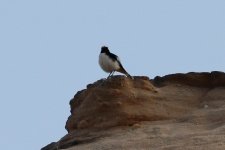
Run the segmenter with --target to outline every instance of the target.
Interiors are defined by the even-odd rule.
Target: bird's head
[[[109,51],[108,47],[104,46],[102,46],[101,49],[101,53],[109,53]]]

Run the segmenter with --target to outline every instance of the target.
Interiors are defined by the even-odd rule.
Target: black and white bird
[[[124,74],[128,77],[132,79],[134,78],[128,73],[127,72],[122,65],[120,60],[118,56],[114,54],[109,51],[108,47],[104,46],[101,48],[101,52],[99,56],[99,64],[104,71],[108,73],[110,73],[108,77],[112,76],[114,73],[116,71]]]

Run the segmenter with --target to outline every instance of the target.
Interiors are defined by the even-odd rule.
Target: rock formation
[[[221,72],[201,73],[192,73],[183,74],[174,74],[156,78],[151,80],[147,77],[136,77],[132,80],[123,76],[115,76],[106,80],[100,80],[87,86],[87,89],[78,92],[70,102],[71,110],[71,114],[66,123],[66,129],[69,133],[57,142],[52,143],[41,150],[52,150],[63,149],[72,150],[95,149],[121,149],[125,150],[136,149],[186,149],[194,150],[197,149],[225,149],[225,73]]]

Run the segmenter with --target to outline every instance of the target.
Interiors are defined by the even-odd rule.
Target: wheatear
[[[108,47],[104,46],[101,48],[101,52],[99,56],[99,64],[104,71],[108,73],[110,73],[108,77],[112,76],[113,75],[115,71],[125,74],[126,76],[132,79],[133,79],[133,77],[127,73],[128,72],[124,69],[118,56],[114,54],[109,51]]]

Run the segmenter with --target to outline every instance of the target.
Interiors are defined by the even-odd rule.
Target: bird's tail
[[[117,71],[124,74],[131,79],[134,79],[123,67],[120,63],[120,69]]]
[[[125,75],[131,79],[134,79],[134,77],[127,73]]]

